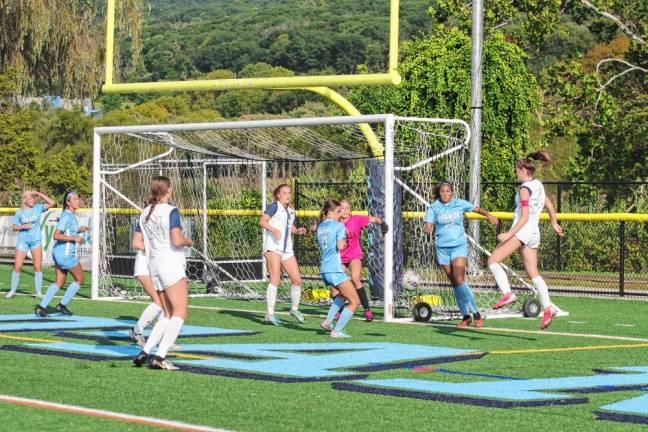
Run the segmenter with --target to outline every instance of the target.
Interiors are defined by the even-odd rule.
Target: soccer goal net
[[[265,209],[273,200],[272,191],[281,183],[291,184],[298,226],[309,228],[317,222],[322,204],[329,198],[349,200],[355,213],[381,217],[390,228],[385,234],[374,224],[364,230],[362,241],[364,256],[362,279],[374,303],[384,305],[386,318],[411,316],[414,305],[425,302],[438,317],[451,318],[458,313],[450,285],[434,257],[433,235],[423,233],[421,220],[427,204],[433,200],[432,189],[439,180],[448,180],[454,184],[457,196],[463,196],[467,171],[465,156],[469,135],[468,124],[458,120],[403,118],[390,115],[268,120],[189,124],[111,127],[96,128],[94,137],[93,228],[93,254],[92,298],[146,296],[138,282],[132,277],[135,252],[130,245],[140,211],[145,207],[150,181],[155,176],[164,175],[170,178],[174,189],[172,203],[180,209],[184,234],[193,239],[194,245],[186,250],[190,294],[254,300],[264,299],[268,276],[264,263],[262,231],[259,220]],[[295,254],[302,274],[302,301],[306,303],[328,302],[328,293],[319,276],[319,253],[314,235],[293,236]],[[494,281],[482,271],[485,252],[476,244],[471,250],[472,270],[468,276],[481,307],[487,308],[497,297]],[[403,290],[402,275],[409,270],[419,275],[415,289]],[[279,289],[279,299],[289,299],[290,284],[286,277]],[[528,292],[527,286],[520,281],[517,289]]]

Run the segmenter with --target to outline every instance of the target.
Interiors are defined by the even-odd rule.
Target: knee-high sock
[[[35,288],[35,292],[37,295],[41,295],[42,291],[42,281],[43,279],[42,272],[35,272],[34,275]]]
[[[361,302],[361,304],[364,310],[366,310],[370,309],[370,308],[366,292],[364,286],[359,287],[361,288],[357,288],[357,293]]]
[[[350,308],[345,308],[342,312],[338,321],[334,329],[334,331],[339,332],[343,331],[349,321],[352,317],[354,313],[354,312],[349,309]]]
[[[78,291],[80,287],[80,285],[75,281],[70,284],[66,290],[64,295],[60,303],[64,306],[67,306],[74,296]]]
[[[59,288],[56,284],[52,283],[48,288],[48,289],[45,295],[40,304],[41,308],[47,308],[47,307],[56,294],[58,292]]]
[[[164,335],[166,327],[170,320],[165,317],[161,317],[157,322],[153,328],[150,335],[147,339],[143,350],[146,354],[150,354],[153,347],[157,346],[162,339]]]
[[[301,286],[299,285],[292,285],[291,288],[291,310],[294,311],[298,310],[301,298]]]
[[[454,287],[453,288],[454,293],[456,300],[456,302],[461,312],[462,316],[465,316],[469,314],[468,304],[467,304],[465,296],[465,292],[461,289],[461,285],[458,286]]]
[[[457,289],[461,289],[464,294],[464,300],[466,305],[470,312],[474,313],[478,312],[478,307],[472,290],[468,284],[464,282],[464,283],[458,286]]]
[[[165,329],[164,334],[159,345],[156,355],[162,358],[165,358],[171,345],[175,342],[180,332],[184,322],[182,318],[175,316],[173,316],[168,322]]]
[[[162,308],[155,303],[151,303],[145,308],[140,317],[138,321],[134,327],[134,332],[137,334],[142,334],[147,326],[162,313]]]
[[[327,315],[326,319],[329,323],[333,322],[335,316],[345,304],[345,299],[343,296],[339,295],[334,298]]]
[[[16,292],[19,282],[20,276],[20,272],[18,272],[12,271],[11,280],[11,292],[14,293]]]
[[[267,299],[267,314],[270,315],[274,315],[275,311],[275,306],[277,294],[277,286],[268,283],[266,295]]]
[[[536,288],[538,292],[539,300],[541,304],[543,309],[548,308],[551,304],[548,288],[546,283],[541,276],[537,276],[532,279],[532,283]]]
[[[489,269],[490,269],[500,290],[503,294],[507,294],[511,291],[509,282],[506,273],[502,267],[499,263],[489,264]]]

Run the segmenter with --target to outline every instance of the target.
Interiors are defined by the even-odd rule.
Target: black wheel
[[[524,316],[529,317],[537,317],[540,313],[541,307],[539,301],[534,298],[528,298],[523,305],[523,312]]]
[[[424,302],[420,302],[415,305],[413,310],[414,316],[414,321],[425,322],[430,320],[432,315],[432,310],[429,304]]]

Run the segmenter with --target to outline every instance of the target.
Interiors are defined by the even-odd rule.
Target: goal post
[[[257,223],[266,206],[273,200],[272,190],[282,182],[293,186],[295,207],[299,225],[309,228],[316,222],[322,205],[327,198],[346,199],[352,203],[354,212],[380,216],[390,228],[386,233],[371,226],[361,239],[365,256],[362,280],[372,295],[375,307],[383,307],[385,320],[411,315],[415,304],[426,301],[440,317],[455,317],[458,311],[450,285],[434,258],[433,237],[423,232],[421,220],[435,184],[442,179],[452,182],[461,197],[467,175],[465,155],[470,135],[468,125],[462,120],[412,118],[381,115],[284,119],[160,125],[100,127],[94,130],[93,211],[92,299],[145,296],[132,275],[134,256],[130,241],[140,211],[144,206],[150,180],[154,175],[167,175],[174,185],[173,202],[180,208],[185,234],[193,238],[195,247],[187,249],[187,273],[191,295],[253,300],[265,300],[267,277],[262,251],[262,230]],[[313,235],[293,237],[303,280],[301,301],[309,303],[328,302],[328,293],[319,276],[319,252]],[[478,271],[466,276],[473,285],[480,307],[486,307],[496,294],[495,283],[486,272]],[[422,283],[413,291],[402,290],[401,275],[406,271],[415,271]],[[378,152],[368,145],[361,127],[371,127],[384,151]],[[279,290],[279,300],[289,299],[290,285],[284,282]],[[476,245],[476,269],[483,268],[484,251]],[[518,285],[516,289],[528,291],[528,286]]]

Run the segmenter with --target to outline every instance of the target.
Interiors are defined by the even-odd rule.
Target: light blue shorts
[[[333,272],[331,273],[322,273],[321,276],[327,286],[331,286],[336,287],[338,286],[346,281],[350,280],[346,274],[342,272]]]
[[[56,265],[62,269],[67,270],[71,269],[75,267],[79,264],[78,258],[75,256],[66,256],[63,252],[59,252],[55,249],[53,252],[53,258]]]
[[[452,247],[435,247],[436,252],[437,262],[441,265],[450,265],[453,260],[460,257],[468,257],[467,243]]]
[[[21,239],[19,238],[16,245],[16,249],[21,251],[25,253],[27,253],[31,250],[41,246],[41,240],[40,238],[36,239],[32,238]]]

